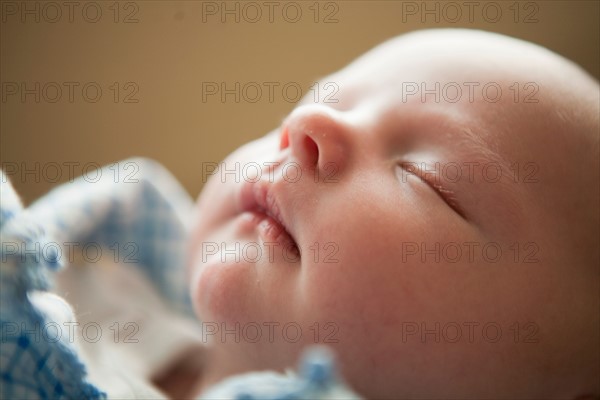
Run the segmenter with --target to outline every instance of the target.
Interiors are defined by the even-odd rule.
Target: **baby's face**
[[[573,387],[599,390],[586,382],[597,375],[598,329],[598,280],[592,263],[597,259],[598,220],[595,159],[576,162],[597,138],[598,119],[580,107],[578,116],[563,98],[566,93],[591,93],[584,88],[592,83],[576,75],[571,66],[538,49],[503,38],[462,32],[417,34],[379,47],[338,73],[320,81],[322,97],[316,102],[312,93],[272,133],[237,150],[226,159],[208,183],[200,199],[192,255],[192,293],[199,316],[210,331],[219,365],[229,372],[291,366],[303,346],[316,342],[330,344],[339,356],[345,378],[359,391],[369,396],[481,397],[490,392],[497,397],[582,394],[564,392],[563,381],[545,382],[547,375],[564,377]],[[564,73],[578,78],[567,83],[555,83]],[[256,179],[257,165],[262,167],[260,179]]]

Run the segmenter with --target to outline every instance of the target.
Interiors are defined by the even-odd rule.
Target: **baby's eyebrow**
[[[480,124],[473,124],[469,118],[451,108],[447,108],[433,107],[433,110],[426,110],[424,117],[430,120],[434,120],[437,128],[444,132],[445,140],[460,154],[473,158],[465,161],[489,165],[492,163],[496,163],[502,171],[502,180],[506,182],[515,182],[514,172],[511,163],[496,150],[497,146],[484,138],[493,138],[496,136]]]
[[[494,184],[494,196],[501,200],[502,207],[505,212],[511,213],[514,218],[507,218],[503,219],[504,224],[512,225],[510,221],[519,221],[523,219],[524,213],[521,202],[519,199],[518,187],[522,180],[517,179],[514,172],[514,166],[488,143],[483,139],[483,135],[475,133],[471,128],[463,127],[455,132],[460,136],[456,139],[456,143],[465,154],[473,156],[472,162],[478,162],[480,166],[491,165],[491,163],[495,163],[499,166],[501,173],[500,179]],[[517,163],[517,168],[521,167]]]
[[[514,171],[509,161],[505,158],[488,143],[484,140],[482,135],[474,133],[472,129],[465,127],[458,130],[458,134],[462,134],[462,138],[459,138],[460,143],[467,149],[468,153],[473,154],[479,159],[488,164],[495,163],[499,165],[502,171],[502,179],[511,182],[515,182],[515,178]]]

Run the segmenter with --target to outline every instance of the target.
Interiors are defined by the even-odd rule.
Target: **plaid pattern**
[[[191,198],[162,166],[151,160],[135,158],[102,168],[92,180],[83,177],[55,189],[25,210],[5,175],[0,171],[1,188],[0,235],[2,241],[0,277],[0,321],[2,325],[0,356],[0,391],[2,399],[106,399],[106,392],[86,381],[86,369],[78,354],[77,347],[64,336],[57,340],[45,336],[43,327],[61,320],[75,320],[71,308],[60,298],[35,302],[35,293],[48,290],[52,272],[67,264],[68,246],[93,244],[112,249],[117,262],[139,269],[148,277],[173,311],[191,315],[191,303],[183,269],[185,251],[193,205]],[[214,386],[203,398],[269,399],[334,398],[358,398],[337,380],[332,356],[322,348],[308,353],[302,364],[300,376],[271,373],[253,373],[234,377]]]
[[[132,266],[143,266],[143,271],[172,306],[191,315],[191,304],[183,271],[185,251],[189,223],[193,208],[193,202],[191,198],[166,169],[152,160],[136,158],[113,164],[101,169],[93,180],[82,177],[69,184],[60,186],[32,205],[28,210],[34,219],[43,222],[46,229],[61,246],[70,243],[77,243],[78,249],[90,244],[102,246],[110,250],[115,261]],[[66,257],[68,248],[61,253]]]
[[[48,270],[59,268],[60,262],[56,258],[29,251],[36,248],[35,244],[48,243],[48,237],[40,225],[23,209],[19,199],[4,174],[0,172],[0,196],[2,200],[0,227],[0,235],[2,246],[0,276],[0,309],[1,343],[0,349],[1,395],[3,399],[69,399],[74,398],[101,399],[105,397],[104,393],[85,381],[86,371],[73,349],[63,341],[51,342],[40,337],[41,329],[48,321],[47,316],[34,306],[28,294],[34,290],[44,290],[48,288]]]

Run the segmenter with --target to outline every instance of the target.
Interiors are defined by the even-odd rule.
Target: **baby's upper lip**
[[[241,186],[238,201],[238,207],[240,212],[251,211],[257,211],[262,212],[269,216],[282,226],[296,244],[297,244],[293,231],[290,230],[290,225],[281,206],[278,188],[274,183],[266,179],[261,179],[257,181],[245,181]]]

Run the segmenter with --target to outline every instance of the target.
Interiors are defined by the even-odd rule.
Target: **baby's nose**
[[[352,148],[353,135],[351,127],[343,120],[340,112],[321,105],[306,105],[298,107],[283,123],[281,142],[281,150],[289,147],[293,156],[300,164],[302,168],[313,169],[317,168],[326,174],[332,171],[341,171],[347,164]]]

